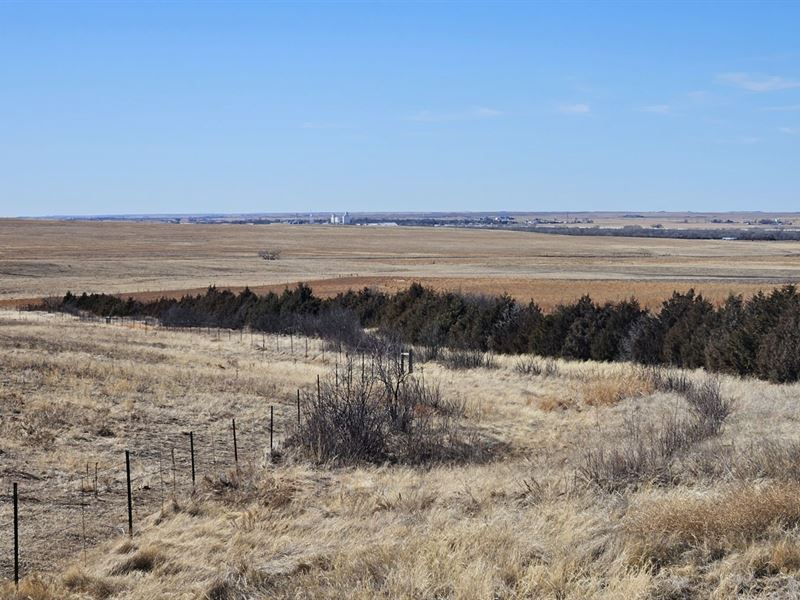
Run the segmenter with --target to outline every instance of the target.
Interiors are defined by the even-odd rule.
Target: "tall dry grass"
[[[687,399],[686,389],[702,390],[703,373],[675,372],[667,384],[629,365],[530,360],[538,367],[524,373],[515,368],[520,359],[497,356],[495,369],[451,369],[435,362],[418,364],[418,376],[460,408],[466,426],[500,446],[494,461],[403,465],[393,464],[321,465],[284,451],[281,461],[210,470],[199,480],[196,496],[182,495],[149,515],[139,514],[133,540],[114,537],[88,548],[84,562],[79,538],[47,539],[58,551],[58,561],[37,575],[27,571],[20,597],[43,598],[464,598],[562,598],[791,597],[798,570],[800,496],[794,463],[800,388],[723,377],[706,395]],[[126,328],[32,315],[1,314],[0,319],[0,394],[0,474],[4,485],[20,471],[54,481],[82,472],[88,459],[115,460],[125,446],[152,444],[178,429],[219,427],[221,437],[232,416],[264,426],[269,403],[282,424],[294,419],[297,387],[314,391],[318,374],[325,376],[338,357],[312,344],[309,357],[275,349],[275,340]],[[734,406],[711,435],[682,447],[669,464],[670,477],[619,488],[611,494],[576,480],[587,449],[621,446],[631,421],[658,428],[671,413],[688,420],[723,414],[721,399]],[[11,585],[0,585],[0,598],[17,598]],[[542,410],[545,402],[564,401],[564,410]],[[609,401],[589,400],[605,385]],[[0,524],[6,521],[8,503],[0,500]]]

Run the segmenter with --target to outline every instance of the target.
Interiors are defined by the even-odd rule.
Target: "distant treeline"
[[[45,308],[71,312],[87,312],[102,316],[156,317],[165,325],[241,328],[318,336],[353,346],[367,344],[374,332],[428,348],[432,356],[441,348],[514,354],[529,353],[550,357],[604,361],[627,360],[649,365],[666,365],[690,368],[704,367],[710,370],[783,382],[800,380],[800,293],[791,285],[746,299],[733,295],[719,308],[692,290],[685,293],[674,292],[657,311],[644,310],[635,299],[599,305],[586,296],[546,313],[534,302],[523,304],[506,295],[493,297],[434,291],[416,283],[402,292],[386,293],[366,288],[323,299],[315,296],[309,286],[302,284],[282,292],[258,295],[247,289],[238,294],[210,287],[205,294],[144,302],[103,294],[67,295]]]
[[[580,236],[642,237],[647,238],[702,239],[721,239],[732,238],[737,240],[754,241],[800,241],[800,229],[773,229],[727,228],[683,229],[663,227],[654,227],[648,228],[637,225],[631,225],[620,228],[606,227],[582,227],[554,226],[540,227],[532,226],[518,229],[539,233]]]

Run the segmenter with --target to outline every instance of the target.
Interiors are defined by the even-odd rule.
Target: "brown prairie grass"
[[[650,395],[656,390],[652,382],[634,374],[630,374],[621,377],[597,379],[586,383],[583,390],[584,403],[589,406],[612,406],[626,399],[634,399]]]
[[[644,306],[655,308],[676,289],[693,287],[714,302],[721,302],[732,292],[747,295],[796,279],[800,260],[793,242],[750,242],[744,245],[718,241],[555,236],[522,232],[433,228],[348,228],[276,225],[257,227],[222,225],[182,225],[158,223],[66,222],[0,220],[0,306],[18,306],[19,300],[64,294],[67,290],[129,294],[143,298],[201,292],[210,284],[239,290],[248,285],[262,293],[306,280],[322,297],[367,286],[394,292],[418,280],[437,289],[472,293],[509,294],[525,303],[533,298],[546,310],[589,293],[597,301],[619,301],[635,295]],[[266,238],[281,251],[281,260],[265,262],[258,255]]]
[[[426,381],[439,387],[444,398],[462,404],[469,427],[503,445],[497,459],[487,463],[343,466],[315,465],[284,452],[280,461],[233,466],[229,448],[231,416],[241,425],[240,450],[248,457],[262,450],[269,404],[276,409],[279,446],[295,420],[296,389],[313,389],[317,374],[326,375],[337,357],[327,351],[324,361],[313,340],[309,358],[274,350],[274,343],[234,336],[125,328],[36,315],[0,314],[0,396],[0,477],[3,485],[24,476],[23,487],[82,475],[88,462],[115,466],[127,446],[154,452],[192,426],[205,453],[195,496],[179,483],[177,499],[137,505],[135,538],[103,537],[93,540],[83,561],[80,537],[60,537],[58,519],[46,521],[48,503],[71,498],[37,494],[37,520],[26,524],[25,560],[48,558],[48,568],[25,568],[22,591],[36,599],[270,598],[507,599],[731,597],[744,590],[751,596],[791,597],[799,539],[793,527],[800,514],[800,491],[795,468],[800,387],[722,377],[719,394],[735,400],[734,409],[712,439],[684,446],[658,488],[624,486],[610,493],[575,481],[585,450],[620,443],[634,414],[655,425],[679,403],[683,411],[715,409],[713,393],[690,410],[681,382],[703,382],[702,373],[676,372],[678,384],[661,382],[652,394],[653,378],[631,365],[532,360],[528,373],[517,369],[519,358],[496,355],[494,369],[451,369],[432,361],[420,366]],[[609,403],[586,409],[587,391],[598,385],[609,387]],[[0,537],[0,577],[7,576],[7,537]],[[217,433],[216,468],[211,468],[207,431]],[[159,485],[158,478],[144,479],[134,492],[140,497]],[[18,600],[11,586],[2,584],[0,598]],[[0,502],[0,524],[8,521],[8,502]],[[568,404],[569,410],[544,410],[548,402]],[[124,520],[124,501],[115,512]],[[764,452],[745,456],[763,444]]]
[[[779,531],[794,528],[800,521],[800,482],[785,483],[751,484],[731,489],[700,494],[673,493],[661,498],[644,502],[631,510],[625,519],[624,528],[632,560],[644,563],[667,564],[676,561],[681,554],[691,549],[700,549],[710,554],[725,553],[744,548],[752,541],[765,538]],[[787,556],[784,564],[794,564],[789,556],[790,550],[787,546],[778,552]]]

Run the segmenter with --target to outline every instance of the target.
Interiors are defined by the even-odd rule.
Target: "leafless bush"
[[[685,373],[673,371],[659,366],[640,367],[642,378],[649,379],[657,390],[668,393],[673,392],[681,394],[685,394],[690,390],[693,385]]]
[[[673,479],[671,467],[672,456],[690,444],[689,428],[673,413],[663,419],[660,424],[646,423],[638,414],[625,422],[623,438],[615,444],[588,450],[584,453],[583,462],[578,471],[579,476],[586,481],[590,482],[607,491],[612,492],[643,483],[667,483]]]
[[[740,448],[731,445],[712,444],[681,462],[684,469],[690,476],[710,478],[714,480],[727,479],[750,481],[766,479],[778,481],[800,481],[800,443],[774,440],[766,440]]]
[[[685,396],[690,410],[682,415],[676,410],[663,417],[659,423],[645,423],[639,415],[625,422],[624,434],[612,445],[590,449],[585,452],[577,474],[584,480],[610,492],[647,483],[667,483],[675,479],[674,460],[694,445],[718,435],[731,409],[730,402],[721,395],[717,380],[709,380],[699,387],[691,386]]]
[[[319,389],[305,395],[305,420],[287,442],[287,446],[299,448],[318,463],[333,462],[344,464],[363,462],[400,462],[413,464],[442,461],[461,461],[481,455],[479,445],[465,434],[461,423],[465,407],[459,402],[444,399],[438,387],[426,383],[405,370],[393,345],[375,352],[362,362],[350,358],[331,375],[320,381]]]
[[[559,370],[556,361],[552,359],[547,359],[540,361],[532,356],[526,356],[517,361],[514,368],[517,373],[528,376],[534,376],[555,377],[559,375]]]
[[[698,426],[707,427],[706,437],[717,435],[720,431],[724,422],[730,414],[732,407],[730,400],[723,397],[718,379],[708,379],[700,385],[690,385],[684,395],[687,402],[697,417]]]
[[[497,367],[496,363],[491,355],[478,350],[456,349],[449,349],[441,353],[440,360],[447,367],[453,369],[495,368]]]
[[[258,252],[258,255],[261,259],[269,261],[274,261],[280,259],[281,253],[281,249],[263,249]]]

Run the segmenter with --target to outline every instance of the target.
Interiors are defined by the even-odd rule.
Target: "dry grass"
[[[597,379],[586,384],[584,391],[584,403],[589,406],[612,406],[625,399],[638,398],[652,394],[655,390],[655,386],[650,380],[643,378],[638,374],[631,374],[615,378]]]
[[[216,432],[216,464],[201,462],[197,494],[191,498],[185,477],[175,501],[157,502],[158,479],[144,479],[134,494],[152,500],[136,506],[134,539],[94,537],[83,560],[80,537],[58,534],[64,514],[58,499],[41,493],[23,531],[24,557],[49,562],[27,563],[21,598],[388,598],[557,598],[792,597],[800,540],[794,526],[800,517],[800,481],[786,467],[796,455],[799,387],[721,378],[721,397],[734,399],[734,410],[713,440],[691,445],[673,466],[676,477],[656,487],[625,488],[613,494],[578,484],[575,477],[586,450],[621,439],[632,416],[655,423],[679,404],[688,416],[691,407],[673,385],[630,365],[528,360],[535,368],[518,370],[520,358],[495,356],[496,369],[451,369],[434,362],[419,364],[419,375],[462,408],[467,425],[503,448],[492,462],[424,465],[317,466],[284,453],[282,462],[262,461],[269,404],[276,406],[279,448],[295,415],[296,388],[315,385],[316,374],[325,374],[337,358],[312,344],[309,357],[289,354],[288,342],[276,351],[274,338],[174,332],[78,322],[68,318],[0,312],[0,489],[19,479],[23,488],[80,476],[87,462],[118,465],[123,448],[151,452],[137,455],[150,464],[165,445],[193,427],[206,457],[211,450],[204,432]],[[242,464],[237,472],[230,459],[228,420],[234,415],[241,424]],[[8,576],[8,535],[0,537],[0,576]],[[675,373],[699,388],[703,373]],[[0,527],[8,521],[8,501],[0,498]],[[0,598],[17,598],[11,586],[3,584]],[[766,448],[744,464],[750,448]],[[598,389],[610,400],[597,403]],[[117,522],[124,524],[124,502]],[[100,481],[102,489],[119,481]]]
[[[626,517],[624,527],[631,549],[631,557],[635,560],[663,565],[677,560],[685,552],[696,548],[712,555],[744,549],[755,540],[766,538],[775,532],[790,530],[800,523],[800,482],[749,485],[729,490],[690,494],[682,491],[649,501],[631,510]],[[790,550],[784,546],[780,553],[788,555]],[[791,557],[784,562],[791,563]]]
[[[797,279],[800,253],[792,242],[750,242],[743,244],[715,241],[572,237],[519,232],[436,228],[344,228],[317,226],[281,226],[187,225],[145,223],[20,221],[0,219],[0,301],[8,305],[24,299],[63,294],[67,291],[137,293],[143,297],[200,292],[210,285],[238,288],[248,285],[262,292],[299,281],[309,282],[319,294],[326,295],[367,285],[394,291],[419,280],[435,288],[477,293],[508,293],[525,302],[534,297],[546,309],[589,293],[598,301],[619,300],[635,295],[644,305],[655,307],[675,289],[696,288],[716,303],[732,292],[748,294]],[[257,254],[265,245],[282,249],[280,261],[263,261]]]

